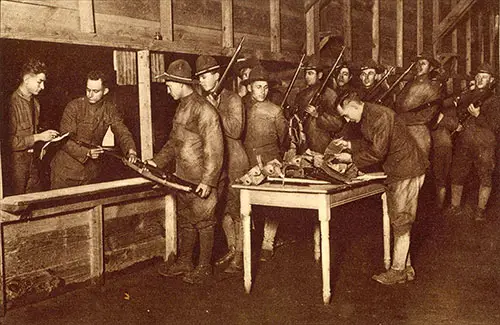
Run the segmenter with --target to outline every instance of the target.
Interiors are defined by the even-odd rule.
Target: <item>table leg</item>
[[[329,304],[331,297],[330,272],[330,251],[329,232],[330,210],[330,202],[329,197],[330,196],[326,195],[320,208],[318,212],[321,230],[321,252],[322,268],[323,290],[323,300],[324,304]]]
[[[320,240],[321,235],[320,230],[320,225],[319,223],[315,223],[314,228],[314,257],[316,262],[319,263],[320,257],[321,257]]]
[[[251,212],[250,195],[249,191],[241,189],[240,192],[240,209],[243,226],[243,245],[244,267],[244,284],[246,293],[250,293],[252,283],[251,266]]]
[[[381,197],[382,201],[383,217],[383,235],[384,257],[384,265],[387,271],[390,267],[391,263],[390,246],[390,223],[388,211],[387,201],[387,197],[386,193],[383,193]]]

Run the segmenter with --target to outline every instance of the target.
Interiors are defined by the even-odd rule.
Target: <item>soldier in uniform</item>
[[[165,276],[174,276],[184,274],[183,281],[195,284],[201,284],[210,279],[212,275],[211,259],[214,239],[215,211],[217,200],[217,187],[223,162],[224,147],[222,131],[216,109],[204,98],[194,91],[191,66],[184,60],[180,59],[171,63],[163,76],[166,80],[167,90],[174,100],[180,100],[174,117],[173,126],[168,140],[160,151],[148,163],[161,168],[167,166],[171,161],[175,161],[175,174],[180,178],[194,184],[198,184],[195,193],[180,192],[177,196],[177,223],[179,240],[178,257],[175,263],[169,267],[165,264],[159,269],[159,273]],[[193,252],[199,234],[199,264],[193,270]]]
[[[375,89],[377,82],[377,76],[383,73],[384,69],[372,59],[369,59],[362,63],[359,69],[360,73],[359,78],[360,83],[356,90],[356,91],[362,100],[373,102],[379,98],[388,88],[386,83],[382,84],[379,88]],[[388,105],[390,104],[387,99],[383,102]]]
[[[387,176],[387,198],[389,215],[394,235],[394,243],[393,262],[391,268],[386,272],[372,277],[375,281],[388,285],[413,280],[415,276],[415,272],[410,262],[409,252],[410,240],[410,233],[416,214],[419,192],[425,178],[425,172],[429,162],[421,151],[417,149],[417,144],[408,131],[403,121],[399,119],[392,110],[386,107],[361,101],[357,93],[353,92],[345,95],[341,98],[339,110],[342,116],[352,122],[360,124],[362,138],[358,140],[347,141],[343,139],[337,139],[333,142],[351,150],[352,153],[343,152],[334,156],[338,161],[348,163],[352,162],[361,169],[379,162]]]
[[[478,221],[484,220],[484,214],[490,195],[492,187],[492,176],[495,166],[495,156],[496,140],[500,127],[500,113],[498,109],[500,102],[500,97],[492,94],[494,81],[493,69],[487,64],[482,64],[477,70],[475,77],[475,88],[461,96],[457,102],[457,111],[460,123],[457,129],[451,171],[451,205],[448,214],[455,215],[461,214],[464,210],[460,207],[464,183],[470,171],[475,168],[480,182],[478,200],[474,213],[474,218]]]
[[[437,80],[431,79],[429,75],[432,69],[439,68],[440,65],[438,61],[434,59],[432,54],[424,54],[417,56],[417,73],[413,80],[409,81],[404,87],[397,97],[394,108],[400,119],[402,119],[408,127],[410,132],[418,143],[420,149],[429,157],[431,145],[431,138],[430,131],[428,126],[439,112],[439,105],[438,101],[441,95],[441,83]]]
[[[336,92],[327,86],[321,95],[317,106],[310,105],[309,102],[322,85],[323,72],[323,68],[317,56],[310,56],[304,65],[305,78],[306,88],[302,89],[297,95],[295,99],[295,107],[298,107],[299,116],[302,117],[304,132],[306,136],[306,146],[311,150],[322,154],[332,139],[332,134],[339,132],[342,128],[344,124],[344,120],[339,115],[334,104],[337,98]]]
[[[94,182],[99,176],[102,162],[98,159],[103,152],[101,145],[109,126],[113,132],[124,154],[132,162],[137,161],[137,150],[132,135],[126,126],[114,103],[107,100],[106,96],[109,91],[106,78],[102,71],[92,71],[87,74],[86,97],[78,98],[68,103],[63,113],[60,124],[60,131],[64,133],[69,132],[72,136],[56,153],[51,163],[51,188],[55,189],[87,184]],[[87,143],[96,148],[89,148],[79,143],[79,141]]]
[[[247,119],[246,136],[244,141],[244,145],[251,167],[258,164],[257,156],[260,156],[264,164],[274,159],[281,160],[284,152],[283,147],[283,143],[285,139],[287,130],[287,122],[280,107],[267,100],[269,73],[260,65],[251,70],[248,82],[248,89],[251,96],[251,105],[247,112]],[[275,218],[266,218],[264,228],[264,236],[260,258],[264,261],[271,259],[274,251],[274,240],[278,226],[278,220]]]
[[[333,82],[334,80],[334,86],[333,88],[337,94],[338,95],[343,94],[351,90],[352,88],[351,79],[352,81],[352,75],[349,63],[345,62],[341,63],[335,72]]]
[[[22,70],[20,75],[21,81],[16,91],[11,95],[7,115],[8,124],[7,125],[7,153],[8,159],[6,177],[8,180],[9,190],[6,194],[13,195],[35,192],[42,190],[42,184],[40,178],[40,172],[36,161],[39,157],[34,157],[34,152],[33,148],[36,143],[42,141],[49,141],[57,136],[58,132],[54,130],[48,130],[38,133],[38,125],[40,110],[40,105],[36,97],[44,88],[44,84],[47,70],[44,63],[35,59],[30,59],[22,66]]]
[[[201,87],[207,93],[206,97],[216,109],[219,114],[224,135],[224,160],[219,188],[221,195],[220,204],[224,205],[222,225],[226,237],[228,248],[228,253],[214,263],[218,265],[231,261],[225,273],[234,273],[242,270],[243,260],[243,240],[242,225],[240,216],[239,191],[229,186],[236,180],[247,172],[249,168],[248,159],[241,140],[245,122],[245,112],[240,96],[224,88],[216,98],[211,93],[218,84],[220,76],[220,66],[212,56],[201,55],[196,59],[196,75],[199,79]]]

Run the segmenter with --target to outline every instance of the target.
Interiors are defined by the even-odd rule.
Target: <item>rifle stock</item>
[[[219,80],[219,81],[213,90],[212,90],[210,95],[215,99],[219,96],[223,88],[223,84],[233,66],[237,61],[237,58],[242,48],[242,45],[246,37],[242,37],[231,59]]]
[[[418,62],[414,61],[416,62],[412,62],[412,63],[398,78],[389,88],[389,89],[384,92],[376,101],[376,103],[382,103],[382,102],[394,89],[405,77],[411,70],[415,65]]]

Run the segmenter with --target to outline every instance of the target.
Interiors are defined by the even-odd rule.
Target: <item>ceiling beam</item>
[[[471,8],[478,0],[461,0],[454,6],[450,12],[439,24],[433,31],[433,43],[436,43],[444,36],[449,32],[454,29],[457,24],[462,18]]]

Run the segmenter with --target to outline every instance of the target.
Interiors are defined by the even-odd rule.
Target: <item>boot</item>
[[[437,187],[437,193],[436,208],[438,212],[441,212],[443,210],[445,202],[446,196],[446,187]]]
[[[241,272],[243,269],[243,253],[241,252],[236,252],[233,259],[229,265],[223,272],[231,274]]]
[[[223,219],[222,223],[222,227],[227,240],[228,252],[220,258],[213,263],[217,266],[221,265],[231,260],[234,256],[236,243],[235,244],[236,238],[236,233],[235,224],[233,220],[229,214],[226,214]]]
[[[224,255],[220,258],[216,260],[214,264],[217,266],[219,266],[226,263],[231,260],[232,260],[235,255],[235,247],[233,246],[231,246],[226,254]]]
[[[200,248],[199,264],[193,271],[188,273],[184,276],[183,281],[188,283],[195,284],[202,284],[206,282],[211,279],[212,275],[212,268],[210,264],[212,253],[214,238],[214,226],[210,226],[199,230]]]
[[[203,265],[199,264],[194,270],[184,275],[183,279],[182,280],[187,283],[194,284],[204,284],[208,282],[211,278],[212,276],[212,266],[210,265]]]
[[[192,256],[197,234],[197,231],[194,229],[180,229],[179,238],[179,255],[175,263],[169,267],[165,264],[160,267],[158,271],[161,275],[169,277],[180,275],[190,272],[193,270]]]

